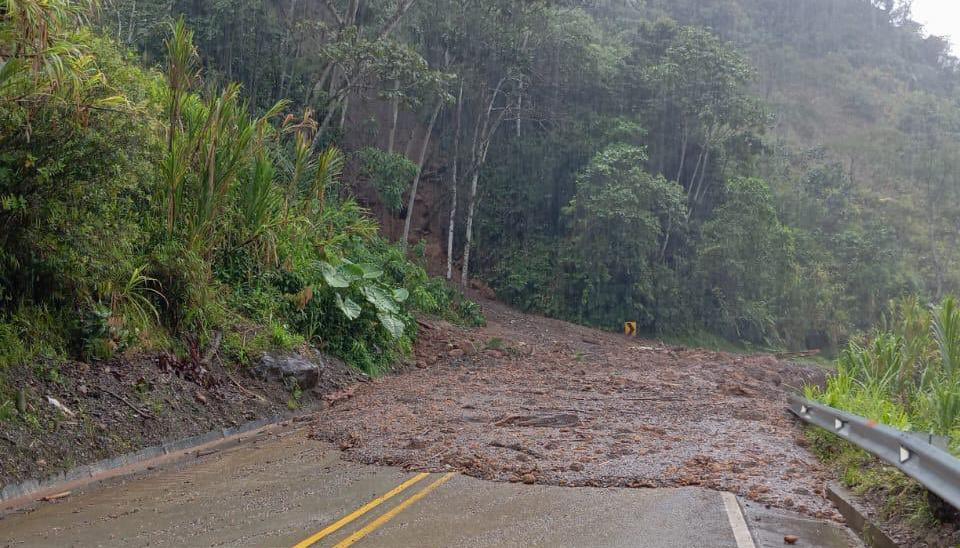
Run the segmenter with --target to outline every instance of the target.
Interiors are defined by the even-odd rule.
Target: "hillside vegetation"
[[[3,14],[3,132],[0,279],[5,363],[40,354],[100,356],[130,348],[201,346],[216,331],[241,356],[251,338],[238,335],[237,325],[264,325],[278,341],[310,340],[370,370],[383,370],[408,344],[415,327],[407,310],[448,311],[454,295],[407,260],[429,246],[450,280],[480,276],[502,298],[522,308],[609,329],[634,319],[650,334],[710,334],[761,346],[835,349],[880,320],[889,301],[908,294],[930,303],[956,290],[958,141],[957,64],[943,40],[925,37],[909,16],[909,5],[891,0],[818,0],[788,5],[771,0],[577,2],[446,0],[262,0],[107,2],[5,0]],[[389,245],[353,197],[371,195],[379,217],[404,228],[398,246]]]
[[[344,149],[348,177],[339,197],[373,192],[382,215],[404,221],[402,247],[424,235],[416,192],[430,184],[431,244],[447,262],[448,276],[478,274],[508,301],[527,309],[610,329],[634,319],[649,333],[684,334],[708,331],[730,339],[768,346],[833,349],[879,320],[887,301],[909,293],[933,301],[956,289],[955,254],[957,147],[956,63],[942,40],[924,37],[909,17],[909,5],[879,0],[814,1],[789,5],[769,0],[578,2],[480,2],[476,0],[399,0],[304,2],[295,0],[198,2],[114,0],[102,4],[90,20],[99,34],[85,37],[102,49],[133,48],[146,66],[165,70],[170,21],[182,16],[197,45],[205,77],[188,83],[214,102],[213,89],[229,90],[277,136],[264,138],[289,152],[276,173],[299,180],[279,185],[306,189],[310,173],[297,172],[297,138],[314,155],[332,145]],[[302,120],[284,122],[270,110],[281,100]],[[154,90],[157,126],[174,117]],[[12,187],[4,192],[11,212],[24,193]],[[122,169],[122,177],[144,179],[132,166]],[[129,73],[133,59],[113,54]]]
[[[198,32],[205,63],[219,79],[241,81],[259,111],[283,97],[318,111],[318,142],[347,142],[357,188],[372,188],[392,216],[415,219],[417,159],[435,191],[432,208],[442,210],[431,237],[452,270],[479,274],[503,298],[526,309],[613,329],[630,318],[652,333],[680,334],[703,331],[755,344],[832,349],[879,320],[887,301],[909,293],[933,301],[957,289],[954,192],[957,174],[956,62],[941,39],[924,37],[903,3],[873,0],[816,1],[790,4],[768,0],[588,2],[494,2],[439,0],[304,3],[295,1],[160,2],[144,8],[131,0],[117,0],[101,22],[106,32],[137,48],[148,62],[162,57],[163,20],[181,13]]]
[[[231,363],[246,364],[268,348],[292,349],[308,342],[371,373],[383,372],[408,353],[417,330],[413,311],[481,322],[474,307],[377,235],[377,226],[340,186],[344,154],[335,147],[312,148],[317,125],[309,110],[298,115],[284,100],[261,112],[251,108],[240,85],[206,81],[192,32],[181,19],[167,22],[162,67],[146,69],[112,40],[82,25],[93,8],[88,2],[9,0],[0,5],[0,332],[0,418],[11,415],[16,391],[3,383],[4,368],[36,364],[38,374],[53,375],[67,357],[98,360],[133,351],[169,352],[198,359],[212,347]]]

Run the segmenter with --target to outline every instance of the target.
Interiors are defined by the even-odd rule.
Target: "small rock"
[[[407,445],[406,444],[405,449],[418,450],[426,449],[428,446],[428,442],[421,438],[411,438]]]
[[[534,475],[530,473],[526,473],[528,474],[524,474],[521,478],[521,481],[525,484],[533,484],[537,481]]]
[[[799,537],[792,535],[788,535],[784,537],[784,543],[790,545],[795,545],[799,541]]]
[[[457,358],[461,357],[465,354],[463,350],[458,348],[454,348],[454,349],[448,352],[448,356],[452,358]]]
[[[207,399],[203,394],[198,391],[195,395],[195,399],[200,403],[204,405],[208,404],[207,403]]]
[[[570,465],[569,468],[570,471],[577,472],[584,470],[584,465],[580,463],[575,462]]]

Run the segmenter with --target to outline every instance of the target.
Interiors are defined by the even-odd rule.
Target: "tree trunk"
[[[388,154],[392,154],[394,152],[399,110],[399,80],[394,80],[394,94],[391,100],[391,123],[389,133],[387,149]]]
[[[674,179],[680,183],[682,175],[687,153],[688,137],[688,133],[685,127],[682,130],[682,135],[681,154],[679,166],[676,178]]]
[[[518,140],[521,139],[521,116],[523,100],[523,82],[521,77],[518,81],[518,91],[519,91],[517,99],[517,112],[515,125],[516,136]]]
[[[469,280],[469,263],[472,240],[472,233],[475,210],[478,181],[480,173],[479,169],[475,169],[473,173],[468,201],[465,235],[465,239],[461,277],[461,283],[462,287],[466,288]]]
[[[704,156],[703,165],[702,165],[699,179],[696,188],[696,192],[694,195],[694,203],[699,204],[703,197],[705,190],[703,184],[709,163],[710,153],[709,144]]]
[[[451,204],[449,216],[447,247],[447,272],[446,276],[448,280],[452,280],[453,266],[453,249],[457,208],[458,174],[461,137],[461,125],[463,101],[463,82],[461,78],[459,88],[455,118],[454,152],[452,169],[451,186]]]
[[[344,130],[348,112],[349,106],[349,95],[343,99],[340,119],[339,124],[339,128],[342,132]]]
[[[487,109],[483,115],[483,120],[480,131],[475,133],[475,138],[473,158],[471,190],[468,199],[467,219],[461,281],[462,286],[466,287],[469,280],[469,261],[472,242],[472,228],[476,205],[477,187],[481,169],[485,163],[492,137],[496,132],[506,113],[506,109],[502,110],[494,122],[490,123],[491,114],[504,80],[501,80],[495,89]]]
[[[135,25],[136,27],[136,1],[134,0],[131,5],[130,20],[128,27],[128,35],[125,43],[129,45],[133,44]]]
[[[418,169],[411,188],[406,215],[401,243],[403,249],[407,248],[412,218],[420,180],[424,167],[431,137],[435,124],[443,105],[443,100],[440,98],[433,112],[424,137],[419,156],[418,165]]]

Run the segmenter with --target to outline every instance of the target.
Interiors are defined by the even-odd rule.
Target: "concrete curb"
[[[149,464],[174,461],[195,450],[211,448],[236,439],[246,434],[251,434],[285,425],[307,415],[276,415],[237,426],[209,432],[144,448],[138,451],[84,465],[41,479],[29,479],[17,484],[4,485],[0,492],[0,512],[21,507],[36,501],[39,497],[80,487],[109,478],[130,474],[147,468]]]
[[[838,483],[832,482],[827,485],[828,498],[836,505],[840,512],[847,521],[847,526],[858,534],[867,546],[874,548],[898,548],[898,544],[891,539],[878,527],[873,523],[856,501],[853,494]]]

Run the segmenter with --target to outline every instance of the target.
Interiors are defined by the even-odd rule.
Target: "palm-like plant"
[[[24,132],[29,138],[30,132],[29,120],[41,109],[50,104],[72,108],[85,124],[90,108],[115,108],[125,103],[125,99],[111,90],[93,57],[81,46],[69,41],[69,33],[74,25],[97,4],[96,0],[0,0],[0,104],[7,103],[23,109],[28,123],[24,125]]]
[[[167,137],[168,149],[172,148],[177,128],[180,122],[184,98],[200,78],[199,67],[199,55],[193,41],[194,33],[187,28],[183,16],[170,25],[170,37],[164,42],[167,54],[167,77],[169,90],[168,121],[169,125]]]
[[[239,181],[239,206],[246,224],[247,235],[243,245],[257,244],[261,258],[265,263],[276,264],[278,259],[276,250],[277,238],[274,230],[282,221],[282,196],[275,184],[276,169],[264,151],[257,155],[253,168]]]
[[[240,85],[231,83],[213,100],[203,101],[190,92],[200,76],[197,67],[197,54],[192,34],[182,18],[171,26],[171,35],[167,42],[167,77],[169,88],[167,155],[161,165],[167,196],[167,229],[169,238],[175,236],[178,227],[182,227],[190,249],[205,256],[212,251],[217,220],[227,204],[229,195],[241,175],[253,166],[254,172],[258,162],[250,159],[262,158],[270,120],[285,108],[287,102],[279,102],[260,118],[251,118],[247,104],[240,97]],[[260,188],[246,190],[250,215],[264,212],[263,162],[261,160],[259,178],[256,172],[251,180]]]
[[[332,186],[339,181],[341,174],[342,176],[345,161],[343,153],[337,147],[330,147],[318,156],[316,163],[316,170],[311,191],[312,197],[315,198],[321,210],[324,208],[327,190]]]
[[[960,309],[955,298],[951,296],[944,299],[940,305],[934,309],[932,330],[940,355],[941,370],[944,375],[951,379],[956,379],[957,368],[960,367]]]

